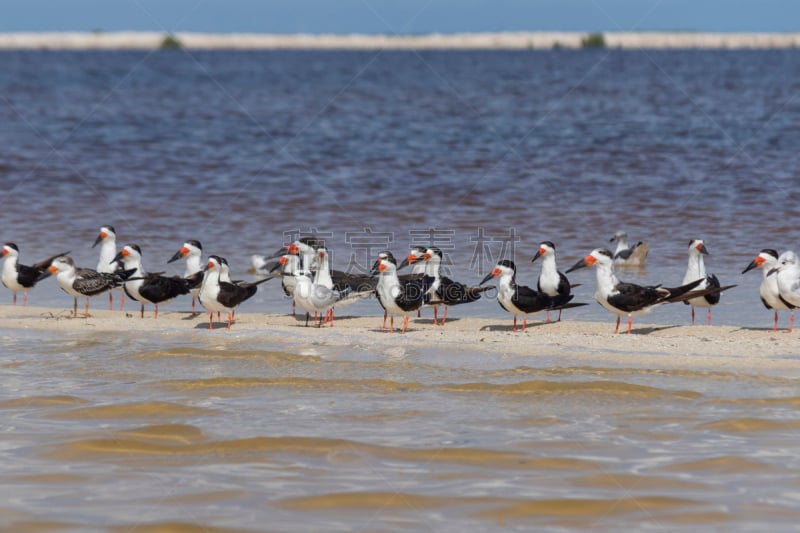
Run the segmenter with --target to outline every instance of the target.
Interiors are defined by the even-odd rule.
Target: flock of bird
[[[19,249],[15,243],[6,243],[2,249],[2,284],[13,292],[13,302],[16,306],[18,292],[23,292],[23,305],[27,304],[27,293],[39,281],[52,275],[62,290],[74,297],[73,316],[78,317],[78,298],[86,297],[85,316],[89,317],[89,299],[108,292],[109,308],[113,310],[113,289],[122,288],[120,310],[126,296],[140,303],[143,318],[145,304],[153,304],[158,318],[158,306],[182,295],[192,295],[192,313],[196,314],[196,300],[209,312],[209,329],[213,329],[213,313],[227,312],[227,326],[229,330],[237,307],[257,292],[259,284],[279,276],[285,295],[292,298],[292,313],[298,305],[306,312],[306,326],[313,315],[316,326],[333,325],[335,308],[374,295],[384,310],[383,330],[389,318],[389,331],[394,331],[394,317],[403,317],[402,333],[407,330],[409,317],[425,306],[433,307],[434,325],[444,325],[450,306],[474,302],[486,291],[496,288],[498,304],[513,316],[513,330],[517,331],[517,317],[522,316],[522,330],[526,328],[528,315],[544,312],[549,323],[551,312],[558,311],[558,321],[563,310],[588,304],[573,302],[572,284],[556,265],[556,246],[548,240],[541,243],[531,261],[541,260],[541,271],[535,288],[516,284],[516,264],[509,259],[500,260],[476,287],[457,282],[442,274],[443,252],[435,246],[413,248],[399,264],[390,251],[378,253],[370,275],[332,270],[324,241],[315,237],[302,237],[270,255],[252,257],[253,270],[262,277],[256,282],[232,281],[227,259],[214,255],[202,260],[202,245],[196,240],[188,240],[167,262],[186,260],[184,276],[169,276],[144,270],[140,246],[128,243],[117,253],[115,229],[104,225],[92,247],[100,246],[100,257],[96,269],[78,268],[66,251],[29,266],[19,263]],[[627,316],[627,333],[631,332],[633,318],[666,303],[683,302],[691,306],[692,325],[695,321],[695,307],[707,308],[707,322],[711,325],[711,308],[720,301],[720,294],[736,285],[722,286],[716,276],[705,271],[704,257],[708,252],[703,241],[698,239],[690,241],[688,268],[679,287],[645,286],[620,281],[614,270],[619,267],[644,266],[649,247],[641,242],[629,247],[626,233],[619,232],[610,240],[618,246],[614,253],[605,248],[597,248],[568,269],[566,273],[587,267],[596,268],[596,301],[617,317],[615,333],[619,332],[621,317]],[[800,307],[800,267],[796,253],[788,251],[780,255],[773,249],[765,249],[743,270],[762,269],[760,296],[766,308],[774,311],[773,331],[777,330],[779,310],[790,310],[789,332],[793,326],[795,309]],[[398,273],[407,266],[412,267],[409,274]],[[498,285],[485,285],[494,279]],[[439,320],[440,306],[444,313]]]

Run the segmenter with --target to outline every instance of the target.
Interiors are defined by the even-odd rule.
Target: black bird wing
[[[224,307],[233,308],[254,295],[257,291],[257,284],[251,284],[245,287],[226,282],[219,282],[220,289],[217,299]]]
[[[625,260],[629,259],[633,251],[633,248],[628,248],[622,250],[616,254],[615,253],[614,260],[620,259]]]
[[[17,280],[24,288],[32,288],[39,281],[50,276],[50,273],[48,269],[54,259],[71,253],[68,251],[61,254],[57,254],[38,262],[33,265],[24,265],[20,263],[17,263]]]
[[[720,288],[721,285],[716,275],[712,274],[706,277],[706,288],[710,289],[715,288]],[[705,300],[711,305],[715,305],[719,303],[720,299],[720,292],[714,292],[704,296]]]
[[[203,271],[199,271],[185,278],[187,288],[191,290],[192,289],[199,288],[202,283],[204,275]]]
[[[400,280],[400,285],[402,292],[395,299],[397,306],[404,311],[413,311],[420,308],[426,301],[430,297],[426,294],[435,280],[436,279],[430,276],[424,275],[417,279],[412,279],[404,281]]]
[[[169,300],[181,295],[189,293],[188,285],[185,279],[178,276],[168,277],[157,274],[148,274],[138,291],[146,300],[155,304]]]
[[[440,284],[436,294],[438,301],[446,305],[455,305],[473,302],[480,299],[482,293],[492,289],[492,286],[470,287],[444,276],[440,278]]]
[[[48,258],[38,262],[31,267],[39,271],[46,271],[51,264],[53,260],[59,257],[69,255],[70,251],[66,251],[66,252],[54,255]]]
[[[117,286],[118,282],[115,278],[115,274],[110,274],[100,273],[92,269],[78,268],[76,271],[76,278],[73,284],[73,288],[78,292],[87,296],[94,296],[107,291]]]
[[[650,286],[642,286],[630,283],[620,282],[614,287],[618,292],[607,297],[607,300],[612,306],[625,312],[634,312],[667,300],[670,295],[669,290],[658,287]],[[699,279],[693,286],[699,285]]]
[[[258,285],[272,279],[272,277],[268,277],[252,282],[236,283],[220,282],[220,291],[218,297],[218,301],[226,307],[234,308],[244,301],[256,294]]]
[[[516,307],[525,313],[533,313],[550,308],[552,305],[552,298],[545,293],[526,286],[518,286],[515,287],[515,293],[513,302]]]
[[[369,275],[355,275],[333,269],[330,274],[333,281],[333,290],[341,292],[349,288],[351,294],[361,294],[374,292],[377,286],[377,278]]]

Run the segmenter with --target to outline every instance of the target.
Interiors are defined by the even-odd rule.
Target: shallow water
[[[379,348],[346,349],[321,342],[266,348],[261,337],[245,334],[227,338],[121,334],[108,339],[90,334],[36,334],[38,349],[32,354],[27,335],[5,330],[4,385],[0,398],[3,423],[0,520],[6,531],[206,531],[211,531],[481,530],[498,528],[551,530],[588,529],[611,531],[633,528],[693,531],[699,527],[726,530],[797,530],[798,484],[800,477],[796,377],[725,372],[553,366],[538,359],[476,353],[445,359],[426,350]]]
[[[529,263],[539,240],[554,240],[564,269],[621,228],[652,245],[647,271],[625,273],[634,280],[677,285],[683,277],[688,239],[703,236],[710,251],[709,268],[726,283],[738,283],[714,310],[714,323],[760,328],[772,325],[758,298],[759,273],[739,274],[762,247],[795,247],[800,201],[797,179],[800,51],[551,52],[0,52],[0,166],[3,239],[19,243],[25,263],[69,248],[80,265],[95,266],[97,255],[90,247],[101,224],[113,223],[122,242],[139,242],[149,269],[180,273],[184,267],[164,264],[186,238],[201,239],[207,252],[225,256],[243,279],[250,254],[273,251],[296,231],[330,232],[335,267],[370,265],[375,251],[431,240],[449,253],[455,278],[477,282],[505,251],[502,238],[514,230],[520,283],[531,283],[539,268]],[[799,469],[796,375],[563,366],[558,359],[397,348],[333,347],[324,342],[288,344],[255,336],[199,336],[189,321],[185,330],[146,335],[2,331],[4,388],[0,389],[0,529],[7,531],[287,531],[540,529],[798,531]],[[274,281],[241,308],[246,313],[289,311]],[[47,279],[31,295],[31,303],[62,308],[72,303]],[[509,320],[490,297],[451,314]],[[658,324],[686,324],[689,310],[670,305],[645,319]],[[566,319],[613,321],[597,304],[566,312]],[[591,302],[594,284],[591,272],[575,272],[577,301]],[[348,308],[347,313],[380,316],[371,299]],[[186,310],[185,299],[166,308]]]

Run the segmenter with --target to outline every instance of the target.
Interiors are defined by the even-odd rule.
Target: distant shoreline
[[[800,47],[800,33],[720,33],[698,32],[609,32],[597,33],[575,32],[524,32],[403,35],[344,34],[256,34],[248,33],[226,34],[181,32],[169,35],[162,32],[97,32],[36,33],[32,32],[0,33],[0,50],[50,49],[55,50],[128,50],[166,48],[237,50],[371,50],[382,49],[405,50],[457,50],[480,49],[510,50],[601,47],[629,49],[776,49]]]

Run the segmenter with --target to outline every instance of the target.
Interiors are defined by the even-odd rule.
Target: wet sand
[[[382,316],[348,316],[345,308],[339,312],[333,327],[307,327],[300,316],[240,312],[230,331],[226,329],[224,321],[214,321],[214,331],[208,331],[208,314],[192,316],[189,312],[161,310],[156,320],[149,309],[141,319],[138,312],[124,311],[91,310],[91,318],[71,318],[71,310],[31,306],[25,307],[1,306],[0,311],[0,327],[8,329],[59,331],[74,333],[145,331],[148,335],[162,334],[174,340],[176,335],[188,335],[194,342],[198,335],[229,339],[245,338],[249,341],[261,337],[272,345],[283,346],[313,344],[358,348],[421,348],[445,354],[474,353],[518,356],[547,357],[550,363],[569,365],[598,365],[673,369],[749,371],[760,373],[777,373],[797,368],[797,332],[775,331],[765,328],[745,328],[729,326],[677,326],[648,324],[645,319],[634,320],[632,334],[614,334],[614,319],[610,314],[608,322],[563,321],[547,323],[541,320],[529,320],[526,331],[512,332],[512,319],[468,318],[452,318],[443,326],[433,326],[431,318],[411,318],[406,334],[381,330]],[[402,319],[395,319],[395,327],[402,325]]]

